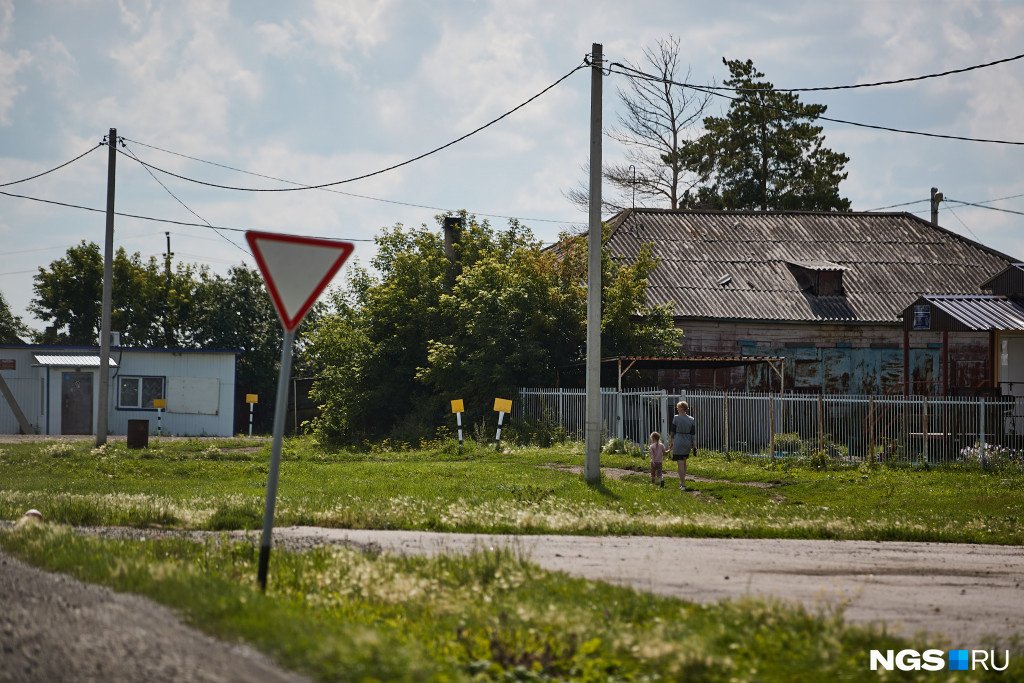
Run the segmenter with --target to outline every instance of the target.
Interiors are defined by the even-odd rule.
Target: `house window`
[[[123,408],[153,408],[153,399],[164,398],[164,377],[121,377],[119,382],[118,407]]]

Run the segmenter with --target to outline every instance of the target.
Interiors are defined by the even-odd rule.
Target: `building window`
[[[164,377],[121,377],[119,382],[118,401],[118,408],[153,408],[153,400],[164,397]]]

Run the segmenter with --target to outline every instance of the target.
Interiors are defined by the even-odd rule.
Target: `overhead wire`
[[[158,146],[131,139],[125,139],[129,142],[169,154],[201,163],[252,176],[298,186],[301,190],[312,186],[307,183],[280,178],[243,169],[162,148]],[[341,195],[385,203],[442,212],[456,212],[456,209],[433,206],[383,198],[343,191],[332,187],[317,187],[316,189]],[[469,211],[474,215],[492,218],[514,219],[526,222],[571,223],[571,221],[552,219],[521,217],[475,211]]]
[[[953,209],[952,207],[947,207],[952,215],[956,218],[959,223],[973,236],[976,241],[981,242],[981,238],[965,223]],[[946,203],[944,199],[943,203]]]
[[[190,227],[195,227],[244,233],[249,228],[235,228],[223,226],[219,226],[168,219],[115,211],[114,215],[122,217],[168,224]],[[0,190],[0,195],[15,197],[53,205],[99,213],[105,213],[105,209],[102,209],[24,195]],[[355,238],[345,237],[340,239],[352,242],[374,242],[373,238]]]
[[[916,131],[872,124],[868,124],[818,115],[812,119],[876,130],[912,135],[961,141],[1020,146],[1024,146],[1024,141],[1015,141],[980,138]],[[711,89],[707,86],[698,86],[679,82],[643,72],[628,66],[615,62],[609,69],[610,73],[614,73],[631,78],[635,78],[687,88],[707,94],[737,102],[742,100]],[[764,102],[759,102],[759,106],[790,114],[796,113],[780,106]],[[613,71],[612,67],[618,67],[626,71]],[[772,92],[765,89],[758,92]]]
[[[98,149],[99,147],[106,146],[102,141],[85,152],[66,162],[48,170],[29,177],[14,181],[10,181],[5,183],[0,183],[0,187],[5,187],[18,184],[39,178],[63,168],[79,160]]]
[[[949,198],[945,201],[952,202],[966,206],[970,206],[1019,215],[1024,215],[1024,212],[996,207],[988,206],[982,203],[975,203],[958,200],[951,198]],[[998,201],[996,200],[987,200],[990,201]]]
[[[188,182],[219,189],[249,192],[291,192],[326,188],[370,178],[405,166],[437,153],[445,149],[461,142],[495,124],[529,104],[560,84],[581,69],[586,68],[585,61],[561,77],[553,83],[520,104],[488,122],[457,138],[431,150],[399,163],[371,172],[341,180],[318,184],[295,187],[281,188],[251,188],[218,184],[183,176],[136,159],[137,163],[141,163],[154,170]]]
[[[797,88],[741,88],[726,86],[699,86],[714,90],[725,90],[737,92],[765,92],[769,91],[786,92],[807,92],[845,90],[902,84],[947,76],[990,67],[1018,60],[1024,59],[1024,53],[986,63],[924,75],[890,80],[859,84]],[[614,65],[633,70],[630,66],[616,63]],[[676,83],[685,87],[694,87],[693,85]]]
[[[250,252],[245,249],[224,235],[208,221],[188,206],[163,183],[139,158],[124,142],[122,142],[129,155],[141,164],[148,174],[174,199],[189,212],[208,226],[219,236],[230,244],[244,253],[248,254]]]

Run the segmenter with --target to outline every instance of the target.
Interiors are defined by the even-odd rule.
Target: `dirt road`
[[[846,619],[852,623],[881,622],[907,636],[923,631],[945,634],[953,647],[972,648],[989,634],[1004,642],[1012,634],[1024,634],[1024,548],[1006,546],[894,542],[669,538],[655,537],[502,536],[396,531],[339,530],[289,526],[274,531],[276,539],[375,544],[386,550],[407,553],[465,552],[480,547],[510,547],[519,549],[544,568],[700,602],[708,602],[754,594],[798,601],[809,607],[844,604]]]
[[[544,568],[701,602],[752,595],[774,596],[810,606],[845,604],[848,622],[882,622],[907,636],[926,629],[931,646],[973,649],[989,634],[1004,644],[1011,634],[1024,634],[1024,551],[1021,547],[837,541],[550,536],[502,536],[396,531],[343,530],[287,526],[274,531],[275,546],[299,550],[323,543],[346,543],[404,553],[468,552],[481,547],[514,547]],[[137,596],[121,594],[34,569],[0,552],[0,683],[30,681],[302,681],[247,647],[219,642],[182,625],[172,611]],[[83,533],[151,537],[162,532],[133,529],[83,530]]]

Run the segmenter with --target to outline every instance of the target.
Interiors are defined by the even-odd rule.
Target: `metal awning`
[[[100,367],[100,355],[51,354],[33,354],[37,366],[52,367]],[[109,367],[115,368],[119,366],[113,358],[109,358]]]
[[[1008,297],[997,295],[925,295],[909,306],[903,313],[904,328],[908,330],[957,331],[1024,331],[1024,309]]]

